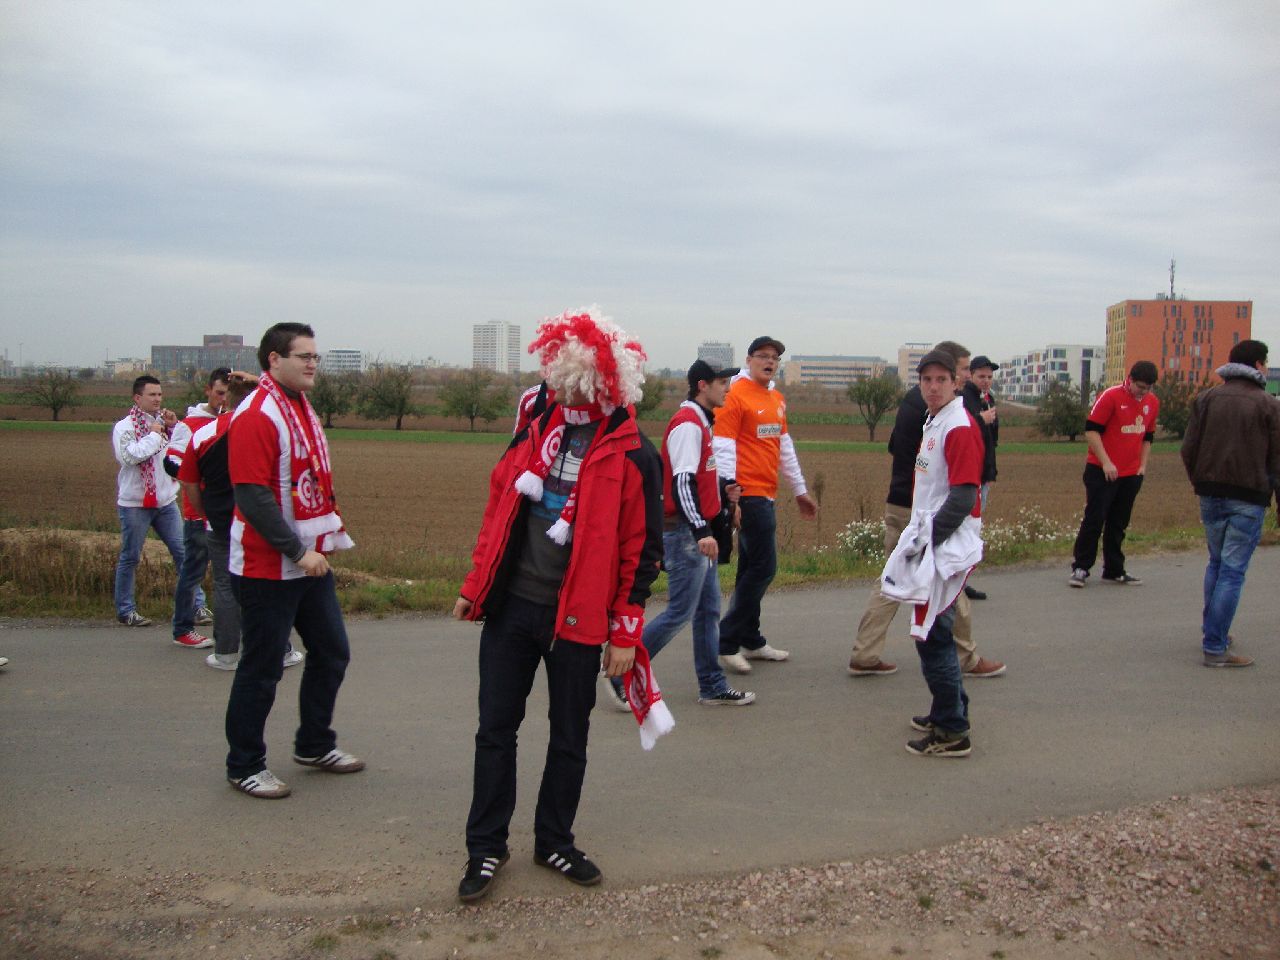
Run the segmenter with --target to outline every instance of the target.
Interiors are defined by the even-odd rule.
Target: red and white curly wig
[[[629,336],[609,318],[602,315],[598,306],[593,305],[575,312],[567,311],[559,316],[545,319],[537,329],[535,338],[528,348],[529,353],[538,355],[543,378],[563,401],[578,391],[590,402],[599,404],[607,415],[617,407],[634,404],[641,399],[644,379],[643,365],[647,357],[640,344]]]

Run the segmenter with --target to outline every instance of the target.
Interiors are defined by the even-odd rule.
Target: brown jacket
[[[1229,364],[1218,371],[1224,378],[1224,383],[1200,394],[1194,402],[1190,420],[1181,449],[1181,456],[1197,495],[1230,498],[1264,506],[1269,504],[1274,490],[1280,485],[1280,402],[1266,393],[1253,369],[1240,364]]]

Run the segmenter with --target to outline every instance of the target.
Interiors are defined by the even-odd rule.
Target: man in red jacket
[[[527,698],[540,662],[545,662],[548,675],[550,738],[534,822],[534,861],[583,886],[600,883],[601,871],[574,845],[573,827],[586,768],[588,729],[602,657],[606,675],[619,678],[631,669],[644,624],[643,610],[661,558],[661,465],[653,446],[640,435],[630,408],[642,395],[644,352],[611,321],[594,308],[545,320],[529,350],[539,355],[544,379],[556,398],[521,428],[491,474],[490,492],[468,575],[453,610],[457,619],[484,620],[479,652],[480,688],[472,802],[466,829],[468,859],[458,898],[467,903],[486,896],[497,871],[509,859],[508,834],[516,800],[516,745]]]

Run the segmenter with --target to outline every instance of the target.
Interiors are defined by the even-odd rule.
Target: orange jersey
[[[716,437],[736,441],[736,480],[742,486],[742,495],[775,498],[777,493],[781,438],[787,432],[785,399],[779,391],[760,386],[746,376],[733,382],[723,407],[715,413],[714,433]]]

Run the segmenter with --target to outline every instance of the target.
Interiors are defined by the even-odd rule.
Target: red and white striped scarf
[[[138,464],[144,490],[142,507],[147,508],[156,508],[158,504],[157,488],[155,470],[155,457],[143,461]],[[131,407],[129,414],[135,433],[135,442],[143,439],[150,431],[153,420],[136,404]]]
[[[560,451],[567,424],[580,425],[603,420],[607,415],[599,403],[590,403],[576,406],[556,405],[552,409],[545,426],[532,425],[532,438],[528,463],[525,470],[515,481],[516,490],[533,501],[541,501],[545,481]],[[576,483],[557,520],[547,531],[547,536],[561,546],[569,541],[576,512],[577,488]],[[598,429],[583,459],[584,464],[592,448],[599,439],[600,432]]]

